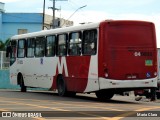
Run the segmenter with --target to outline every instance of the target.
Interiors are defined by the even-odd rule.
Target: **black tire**
[[[20,78],[20,82],[21,92],[26,92],[27,90],[27,88],[24,84],[23,76],[21,74]]]
[[[156,93],[157,97],[157,99],[160,99],[160,93]]]
[[[151,93],[147,92],[146,93],[145,91],[144,96],[146,96],[147,99],[151,98]]]
[[[76,92],[67,91],[67,96],[72,97],[76,96]]]
[[[67,87],[64,79],[63,76],[59,76],[57,80],[57,85],[58,95],[61,96],[66,96],[67,94]]]
[[[114,90],[100,90],[95,93],[98,99],[102,101],[108,100],[112,98],[114,95]]]

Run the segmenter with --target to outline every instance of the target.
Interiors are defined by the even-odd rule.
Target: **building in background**
[[[42,30],[42,20],[43,14],[39,13],[2,13],[2,21],[1,26],[0,39],[4,41],[8,39],[9,38],[14,35],[27,33],[37,31]]]
[[[9,38],[14,35],[27,33],[39,31],[43,29],[43,13],[6,13],[4,7],[5,4],[1,2],[0,3],[0,40],[4,41],[8,39]],[[73,25],[73,21],[69,21],[64,19],[58,18],[57,17],[53,23],[52,18],[54,18],[50,15],[46,15],[45,13],[44,25],[44,29],[51,29],[54,23],[55,28],[63,27],[65,26],[69,26]]]
[[[54,28],[59,28],[64,27],[73,26],[74,22],[73,24],[73,21],[71,21],[61,18],[55,18],[54,22],[52,21],[53,19],[53,17],[49,15],[45,14],[44,28],[45,29],[49,29],[53,28],[54,25]]]

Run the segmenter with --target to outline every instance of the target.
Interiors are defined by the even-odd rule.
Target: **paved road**
[[[75,97],[60,97],[56,94],[58,93],[39,91],[29,91],[25,93],[21,93],[20,91],[14,90],[0,90],[0,111],[4,112],[0,114],[4,117],[2,118],[1,116],[0,120],[2,119],[13,119],[17,120],[18,119],[23,119],[21,118],[28,120],[28,119],[39,120],[54,119],[59,120],[71,120],[69,119],[75,120],[75,119],[79,120],[83,119],[90,120],[121,120],[119,119],[126,120],[138,119],[151,120],[149,119],[159,120],[160,116],[160,99],[155,102],[150,102],[145,99],[143,99],[140,101],[135,101],[135,97],[133,95],[127,96],[122,96],[116,95],[110,100],[103,102],[98,101],[94,94],[79,94]],[[12,118],[6,116],[10,116],[11,114]],[[130,116],[134,116],[135,117],[130,117]]]

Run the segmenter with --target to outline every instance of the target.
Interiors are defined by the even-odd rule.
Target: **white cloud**
[[[86,12],[81,11],[77,11],[70,19],[70,20],[74,21],[74,24],[77,25],[80,23],[87,22],[96,22],[108,19],[119,20],[136,20],[149,21],[154,23],[156,28],[156,30],[157,44],[158,48],[160,48],[160,14],[154,14],[150,15],[138,14],[133,13],[127,14],[107,14],[106,12],[98,11],[84,11]],[[61,11],[61,15],[63,19],[64,18],[66,19],[70,17],[73,13],[73,11]],[[60,13],[56,12],[56,15],[58,18]],[[49,14],[52,15],[52,11],[48,11]]]
[[[62,10],[60,14],[59,12],[56,12],[56,17],[59,17],[61,13],[61,15],[61,17],[65,19],[68,19],[75,22],[73,23],[76,25],[83,22],[96,22],[106,19],[108,15],[104,12],[92,11],[88,11],[82,12],[84,11],[77,11],[75,14],[74,11],[64,11]],[[46,13],[50,14],[51,15],[52,15],[52,11],[47,10]]]
[[[23,0],[0,0],[0,2],[7,3],[16,2],[21,1]]]
[[[87,5],[87,7],[94,9],[98,9],[105,8],[107,10],[108,8],[112,9],[112,7],[114,7],[113,9],[117,10],[117,8],[115,7],[121,8],[119,7],[123,7],[122,9],[126,8],[127,7],[131,8],[132,7],[136,7],[149,5],[156,2],[158,0],[98,0],[100,1],[94,0],[69,0],[69,4],[70,3],[78,7],[78,6]]]
[[[155,1],[156,0],[137,0],[139,1],[131,0],[117,0],[119,1],[115,0],[109,0],[111,1],[106,1],[107,4],[112,5],[123,5],[136,6],[144,5],[149,4]],[[121,3],[123,4],[120,4]]]

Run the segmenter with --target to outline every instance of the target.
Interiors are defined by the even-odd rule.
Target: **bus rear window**
[[[151,26],[147,25],[136,25],[132,24],[134,25],[128,24],[130,25],[111,25],[109,29],[108,36],[107,36],[109,40],[109,45],[112,46],[116,47],[117,46],[130,46],[135,47],[133,46],[137,47],[146,46],[148,47],[153,45],[153,41],[151,40],[154,40],[153,36],[153,32],[151,28]]]

